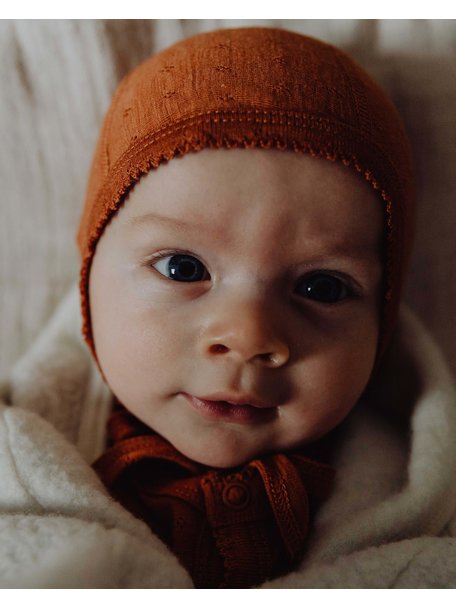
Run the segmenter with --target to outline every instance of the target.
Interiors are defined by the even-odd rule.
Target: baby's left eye
[[[168,278],[176,281],[185,282],[193,282],[211,279],[204,265],[196,258],[187,254],[175,254],[164,256],[152,265],[156,270]]]
[[[345,283],[335,276],[324,272],[319,272],[309,276],[303,277],[298,284],[298,292],[308,298],[319,302],[332,304],[351,296],[350,290]]]

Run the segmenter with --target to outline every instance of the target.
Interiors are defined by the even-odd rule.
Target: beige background
[[[100,123],[116,84],[123,74],[147,56],[186,36],[215,28],[248,25],[273,25],[316,36],[348,51],[383,85],[399,109],[412,142],[417,172],[419,213],[416,243],[404,299],[418,312],[441,346],[452,368],[456,374],[456,164],[456,22],[451,20],[241,20],[58,21],[0,21],[0,28],[0,355],[0,377],[7,375],[16,359],[21,356],[42,328],[63,295],[78,276],[78,257],[75,241],[75,233],[82,204],[88,170]]]

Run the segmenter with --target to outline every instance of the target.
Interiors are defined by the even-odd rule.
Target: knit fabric
[[[108,422],[109,449],[92,465],[111,493],[125,508],[144,521],[171,549],[190,573],[197,588],[242,588],[254,586],[292,570],[303,556],[310,521],[317,507],[330,494],[334,473],[332,467],[308,457],[318,449],[321,457],[327,443],[321,443],[304,453],[277,454],[253,460],[245,466],[228,470],[209,468],[190,460],[177,451],[172,445],[118,405]]]
[[[84,209],[77,238],[82,259],[80,285],[84,337],[96,361],[96,355],[91,328],[88,283],[91,264],[97,243],[107,224],[117,211],[131,188],[144,174],[176,156],[210,147],[274,148],[308,154],[350,166],[379,193],[379,204],[383,205],[385,218],[383,304],[381,315],[377,362],[389,343],[396,321],[404,272],[410,253],[414,223],[414,198],[411,155],[402,123],[395,109],[379,87],[349,56],[332,46],[302,35],[275,28],[238,28],[201,34],[180,42],[150,58],[125,77],[118,87],[104,122],[93,160]]]

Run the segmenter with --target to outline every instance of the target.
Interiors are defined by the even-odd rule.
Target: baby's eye
[[[199,260],[192,256],[187,254],[175,254],[164,256],[152,265],[159,272],[172,280],[184,282],[192,282],[206,280],[210,278],[209,274],[204,266]]]
[[[340,279],[327,273],[320,272],[312,275],[302,278],[298,285],[298,293],[316,301],[326,303],[335,303],[350,296],[350,289]]]

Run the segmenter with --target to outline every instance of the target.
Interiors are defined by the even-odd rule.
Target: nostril
[[[229,350],[227,347],[221,344],[215,344],[210,347],[210,352],[213,354],[225,353],[226,352]]]

